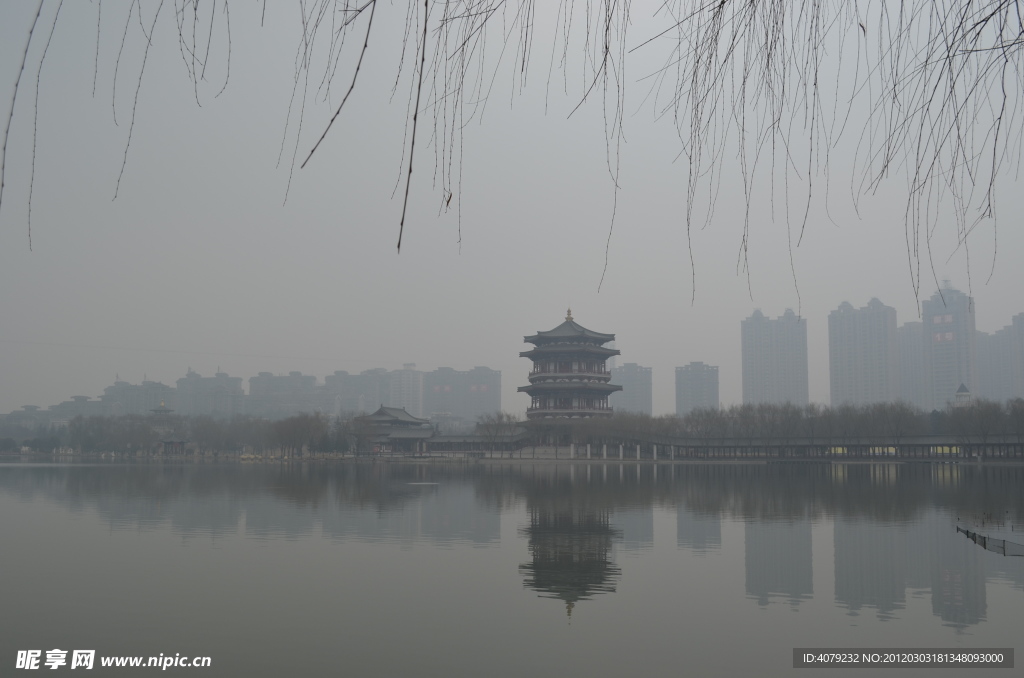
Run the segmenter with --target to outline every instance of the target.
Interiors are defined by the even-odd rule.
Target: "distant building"
[[[978,395],[982,398],[1002,402],[1013,398],[1024,397],[1024,313],[1014,316],[1011,324],[991,334],[978,331],[976,339],[977,361],[979,386]]]
[[[485,367],[477,366],[470,370],[462,371],[447,367],[442,367],[423,375],[423,401],[424,415],[436,423],[444,422],[444,428],[449,431],[468,430],[483,416],[501,411],[501,372]]]
[[[835,406],[846,404],[860,405],[896,401],[899,397],[899,345],[897,339],[896,310],[873,297],[864,308],[856,309],[846,301],[828,317],[830,382],[831,404]]]
[[[342,371],[337,371],[325,377],[325,398],[329,405],[331,412],[335,414],[353,414],[374,412],[382,405],[390,402],[390,382],[387,370],[382,367],[363,371],[357,375]]]
[[[80,417],[100,416],[104,414],[103,402],[99,400],[93,400],[86,396],[73,396],[70,400],[49,407],[47,413],[51,425],[62,427],[67,425],[73,418]]]
[[[424,414],[423,401],[423,372],[416,370],[414,363],[406,363],[401,370],[395,370],[389,373],[389,398],[386,404],[393,408],[403,408],[414,417],[422,418]]]
[[[923,322],[913,321],[904,324],[898,328],[897,335],[900,369],[900,399],[922,410],[930,410],[927,382],[928,370],[926,366],[923,348],[924,339]]]
[[[249,394],[246,399],[245,410],[248,415],[270,419],[281,419],[305,413],[313,413],[322,409],[323,399],[318,391],[315,376],[294,371],[286,375],[275,375],[269,372],[262,372],[249,379]]]
[[[747,404],[770,403],[778,404],[791,403],[801,407],[809,404],[809,394],[806,319],[798,318],[792,310],[787,309],[781,317],[773,320],[766,317],[758,310],[741,323],[743,402]]]
[[[50,425],[50,419],[46,411],[41,410],[39,406],[31,405],[23,405],[20,410],[16,410],[5,416],[3,420],[4,428],[9,431],[17,428],[21,428],[25,431],[31,431]]]
[[[622,366],[611,368],[610,372],[612,381],[622,386],[622,391],[612,393],[609,397],[609,404],[615,411],[645,414],[649,416],[653,414],[653,399],[652,368],[640,366],[636,363],[626,363]]]
[[[228,418],[242,413],[244,408],[244,396],[241,377],[232,377],[222,372],[217,372],[214,377],[204,377],[189,368],[185,377],[177,380],[177,413],[184,416],[209,416],[219,418]]]
[[[676,416],[681,417],[696,409],[718,409],[720,404],[719,393],[719,368],[700,362],[692,362],[687,365],[675,368]]]
[[[922,303],[923,337],[923,350],[927,375],[926,389],[928,409],[942,409],[954,401],[959,386],[964,385],[972,393],[978,392],[978,378],[976,360],[976,340],[977,336],[974,301],[971,297],[951,287],[946,287]]]
[[[527,393],[532,399],[526,415],[531,419],[573,417],[610,417],[613,413],[607,397],[622,387],[610,383],[611,376],[606,366],[607,358],[618,354],[617,350],[604,347],[605,343],[615,340],[615,335],[594,332],[574,322],[570,310],[562,324],[551,330],[524,337],[525,342],[534,344],[535,348],[519,354],[534,363],[529,376],[530,385],[519,387],[517,391]]]
[[[113,385],[105,388],[104,393],[100,398],[104,414],[113,416],[130,415],[149,415],[151,411],[159,407],[166,406],[175,409],[176,393],[175,389],[162,383],[144,380],[140,386],[117,380]]]

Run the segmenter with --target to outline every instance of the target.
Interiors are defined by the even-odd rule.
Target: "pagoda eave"
[[[612,408],[568,408],[560,409],[556,408],[548,409],[538,409],[530,408],[526,411],[528,420],[547,419],[588,418],[609,418],[613,416]]]
[[[605,358],[620,355],[620,351],[616,349],[605,348],[591,344],[572,344],[560,343],[558,344],[548,344],[536,347],[528,351],[520,352],[520,357],[529,358],[540,357],[552,355],[562,355],[576,353],[583,353]]]
[[[543,393],[578,391],[586,391],[607,394],[622,390],[622,386],[607,383],[591,382],[562,381],[560,382],[546,382],[536,383],[525,386],[518,387],[516,391],[531,394],[532,396],[534,392]]]

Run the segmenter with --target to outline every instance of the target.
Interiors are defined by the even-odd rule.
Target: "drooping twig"
[[[130,147],[136,117],[138,98],[140,92],[149,51],[152,44],[151,38],[147,43],[143,55],[142,63],[134,97],[130,124],[121,166],[115,188],[113,199],[116,200],[127,161],[128,152]],[[154,15],[152,26],[150,32],[151,37],[155,29],[155,25],[165,0],[161,0]]]
[[[35,94],[33,124],[32,153],[27,211],[28,250],[32,251],[32,203],[36,163],[36,151],[38,132],[38,115],[40,82],[42,69],[58,20],[64,0],[60,0],[52,23],[50,32],[42,53],[37,71]]]
[[[429,14],[429,0],[424,0],[424,11],[420,66],[417,89],[415,106],[413,110],[412,131],[410,146],[409,160],[400,226],[400,230],[396,250],[400,252],[402,238],[407,210],[413,165],[420,99],[425,68],[426,43]]]
[[[300,169],[304,168],[321,143],[324,139],[342,110],[346,102],[354,89],[367,48],[376,7],[375,0],[372,4],[363,45],[357,62],[354,71],[352,80],[349,87],[337,109],[324,130],[321,136],[312,148],[306,158],[300,166]]]
[[[16,78],[11,100],[11,104],[3,138],[3,145],[0,149],[0,208],[2,208],[2,201],[5,182],[6,170],[6,152],[9,133],[14,113],[21,76],[22,76],[33,34],[40,15],[44,0],[40,0],[34,19],[30,28],[17,78]]]
[[[102,16],[102,0],[98,0],[97,6],[98,10],[97,17],[97,28],[96,47],[94,61],[94,74],[92,94],[93,98],[95,98],[96,87],[98,72],[98,65],[100,46],[101,18]]]

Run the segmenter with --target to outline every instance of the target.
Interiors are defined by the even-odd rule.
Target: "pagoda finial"
[[[567,310],[566,321],[573,321],[573,319],[571,311],[571,307],[570,306]]]

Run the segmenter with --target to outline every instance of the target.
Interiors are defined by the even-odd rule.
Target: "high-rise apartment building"
[[[373,368],[357,374],[351,374],[346,371],[339,370],[325,377],[325,390],[327,402],[332,413],[348,415],[353,414],[367,414],[390,402],[389,394],[390,382],[387,369],[382,368]]]
[[[675,368],[675,390],[676,396],[675,407],[676,415],[681,417],[696,409],[719,409],[719,368],[700,362],[692,362],[687,365]]]
[[[991,334],[978,331],[976,342],[979,389],[977,393],[978,397],[1001,402],[1014,398],[1024,397],[1024,313],[1014,316],[1011,324]]]
[[[807,334],[806,320],[798,317],[788,308],[783,315],[774,320],[766,317],[758,310],[741,322],[743,401],[746,404],[771,403],[779,404],[788,403],[805,407],[809,401]]]
[[[873,298],[864,308],[856,309],[846,301],[830,314],[828,320],[829,340],[830,393],[832,405],[853,404],[857,405],[896,401],[899,397],[899,349],[897,337],[896,310]]]
[[[303,374],[297,371],[293,371],[286,375],[275,375],[269,372],[261,372],[256,376],[249,378],[249,393],[245,402],[245,410],[248,415],[270,419],[281,419],[301,414],[318,411],[322,404],[321,392],[317,390],[316,376]]]
[[[448,426],[454,430],[471,428],[482,416],[501,412],[501,372],[485,367],[478,366],[470,370],[461,371],[448,367],[442,367],[423,375],[423,400],[424,416],[436,422],[448,422]]]
[[[908,403],[921,410],[929,410],[929,399],[927,383],[928,370],[926,366],[923,346],[924,338],[923,323],[919,321],[913,321],[902,324],[897,331],[897,339],[899,352],[900,376],[900,384],[899,397],[901,401]]]
[[[947,286],[922,303],[923,341],[923,350],[927,375],[927,409],[942,409],[955,400],[955,394],[962,384],[973,394],[978,393],[978,380],[976,360],[976,328],[974,303],[971,297],[951,287]]]
[[[204,377],[189,368],[185,377],[177,380],[177,413],[186,416],[230,417],[242,413],[244,400],[241,377],[230,377],[227,373],[219,372],[213,377]]]
[[[424,418],[423,399],[423,372],[416,370],[414,363],[405,363],[402,369],[389,372],[389,402],[387,403],[390,407],[403,408],[414,417]]]
[[[636,363],[626,363],[621,366],[610,369],[612,382],[622,386],[622,391],[612,393],[609,397],[609,405],[617,412],[631,412],[649,415],[653,415],[653,397],[652,368],[640,366]]]
[[[117,379],[113,385],[105,388],[103,393],[100,397],[103,412],[108,415],[118,416],[125,415],[148,415],[154,410],[162,406],[174,409],[176,405],[175,399],[176,393],[174,388],[159,382],[155,382],[144,379],[141,385],[131,384]]]

